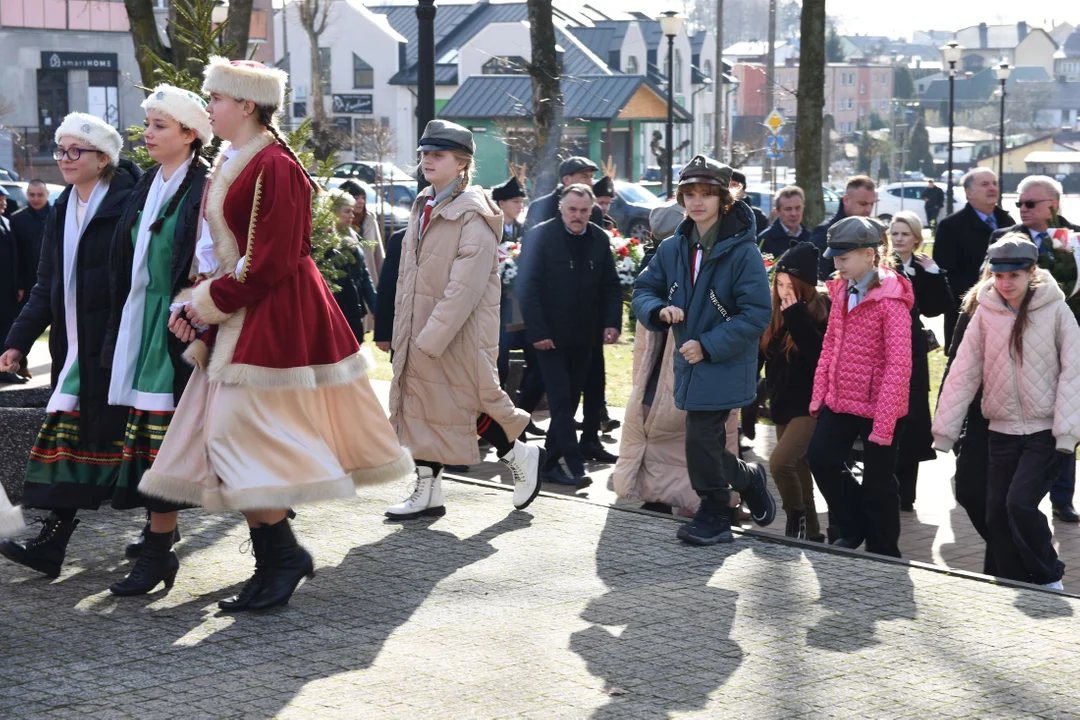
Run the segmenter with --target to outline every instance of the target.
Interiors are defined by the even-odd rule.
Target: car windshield
[[[659,197],[640,186],[636,184],[624,182],[616,182],[616,188],[617,192],[624,201],[651,206],[658,206],[663,204]]]

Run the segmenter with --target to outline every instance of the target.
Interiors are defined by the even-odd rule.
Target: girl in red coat
[[[900,510],[899,489],[896,477],[898,423],[907,413],[912,362],[910,313],[914,300],[911,283],[888,266],[892,257],[884,226],[872,218],[852,217],[837,222],[829,231],[825,256],[833,258],[838,273],[827,285],[832,302],[828,326],[816,371],[810,411],[818,420],[807,455],[814,477],[828,504],[830,516],[830,536],[838,547],[857,548],[865,538],[867,551],[899,557]],[[857,438],[863,441],[863,469],[861,485],[854,479],[847,459]]]
[[[313,574],[313,558],[297,543],[287,520],[287,507],[353,496],[357,485],[399,480],[413,472],[413,461],[396,437],[365,375],[373,362],[363,353],[311,257],[311,194],[317,189],[277,131],[273,118],[283,104],[286,73],[257,63],[213,58],[206,69],[203,91],[210,95],[208,110],[215,135],[228,142],[216,161],[203,209],[208,227],[196,251],[200,278],[184,302],[184,318],[175,310],[170,326],[182,341],[205,329],[186,355],[197,365],[153,466],[139,485],[143,493],[182,503],[200,504],[210,511],[240,510],[246,515],[256,558],[256,571],[237,596],[218,604],[226,611],[258,610],[286,604],[302,578]]]

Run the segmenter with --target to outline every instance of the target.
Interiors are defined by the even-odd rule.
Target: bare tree
[[[396,136],[393,128],[384,126],[380,123],[373,121],[369,124],[366,124],[359,135],[353,135],[354,144],[361,158],[375,160],[378,164],[374,186],[380,200],[376,213],[378,217],[379,227],[385,227],[384,218],[384,208],[394,205],[394,187],[392,174],[387,183],[382,170],[386,158],[396,156]]]
[[[528,0],[532,55],[528,70],[531,77],[534,123],[539,153],[536,165],[537,173],[534,179],[534,197],[552,192],[557,182],[558,154],[564,121],[564,107],[560,84],[560,72],[556,47],[556,39],[551,0]]]
[[[229,53],[230,58],[235,60],[248,58],[250,26],[253,7],[253,0],[230,0],[229,7],[229,21],[224,32],[224,43],[233,50]]]
[[[824,221],[824,201],[822,185],[823,124],[825,65],[825,0],[804,0],[801,20],[796,137],[796,178],[806,195],[806,220],[809,227]]]
[[[323,74],[322,59],[319,47],[319,39],[326,29],[331,0],[296,0],[300,23],[308,36],[311,68],[311,85],[309,95],[313,125],[318,126],[325,124],[326,118],[325,101],[323,91]]]

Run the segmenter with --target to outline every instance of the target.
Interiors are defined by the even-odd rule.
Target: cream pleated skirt
[[[269,389],[211,381],[204,372],[196,368],[186,388],[151,469],[143,477],[138,489],[147,495],[203,507],[209,512],[284,508],[354,496],[357,486],[384,483],[405,478],[415,469],[410,453],[401,447],[366,375],[342,385],[308,388]]]

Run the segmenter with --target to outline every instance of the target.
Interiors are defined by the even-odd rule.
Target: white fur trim
[[[205,322],[211,325],[221,325],[235,314],[221,311],[213,301],[210,290],[212,281],[205,281],[193,287],[191,298],[191,304]]]
[[[61,136],[68,136],[73,137],[87,144],[92,148],[103,152],[107,154],[112,165],[118,165],[123,141],[118,131],[102,119],[85,113],[74,112],[67,115],[55,132],[54,139],[58,144]]]
[[[153,109],[161,112],[195,132],[204,145],[211,143],[213,132],[205,101],[195,93],[169,85],[156,86],[140,106],[145,110]]]
[[[19,506],[9,506],[0,510],[0,538],[7,538],[21,531],[25,526],[21,510]]]
[[[192,287],[187,287],[180,290],[172,301],[172,304],[180,304],[191,301],[192,297]]]
[[[407,478],[413,474],[416,468],[414,460],[410,452],[406,448],[398,460],[386,465],[374,468],[359,469],[353,470],[350,474],[354,483],[358,487],[395,482]]]
[[[212,56],[205,68],[202,91],[207,94],[214,92],[238,100],[249,100],[260,106],[280,108],[284,105],[285,88],[288,80],[288,74],[283,70],[272,68],[254,61],[234,61],[218,56]]]
[[[139,492],[149,496],[187,505],[195,506],[200,505],[204,489],[204,484],[187,479],[174,477],[153,470],[149,470],[144,473],[139,482]]]
[[[183,359],[190,365],[199,369],[205,372],[208,366],[210,353],[208,347],[204,341],[200,339],[193,340],[182,355]]]
[[[219,340],[215,347],[211,362],[210,378],[223,383],[269,389],[315,388],[345,385],[367,374],[375,365],[373,358],[363,350],[334,364],[285,368],[272,368],[247,364],[230,363],[221,367],[216,361],[220,353],[224,355],[221,345],[219,331]],[[230,355],[235,346],[235,341],[227,350]]]

